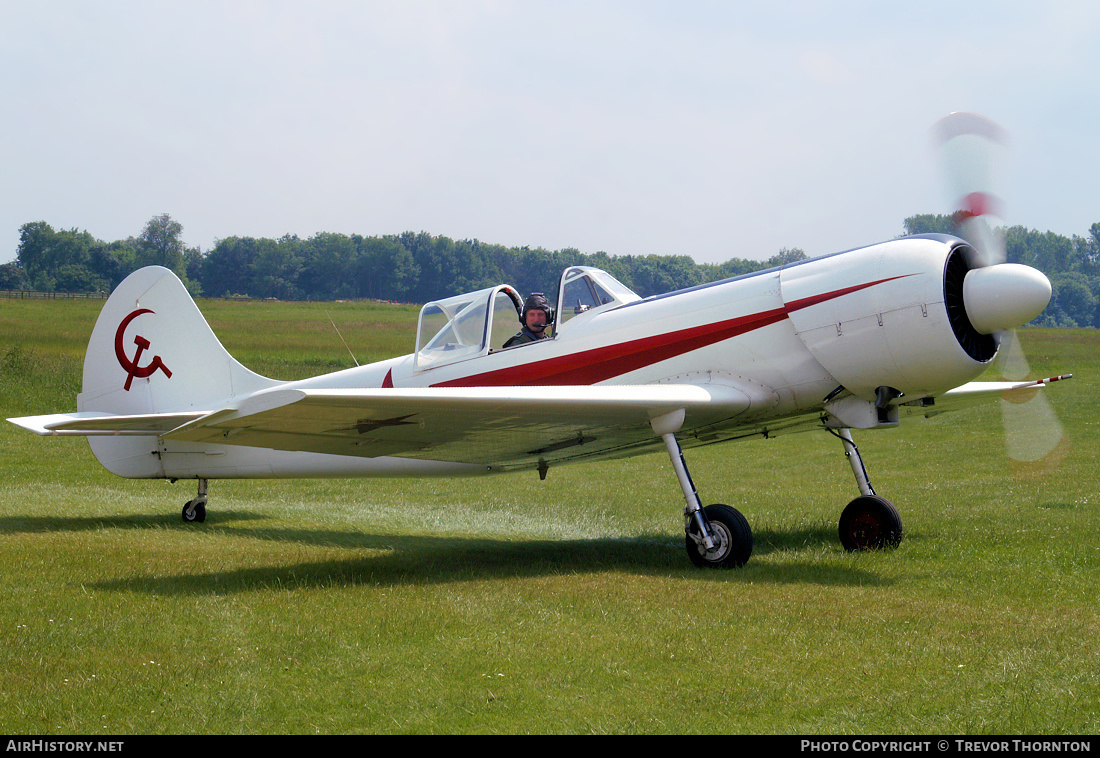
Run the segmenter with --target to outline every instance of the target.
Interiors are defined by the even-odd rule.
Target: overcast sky
[[[786,246],[817,255],[895,237],[909,214],[950,211],[929,131],[935,121],[955,109],[983,112],[1010,133],[1012,150],[1004,188],[1008,223],[1084,236],[1100,216],[1100,2],[1026,2],[726,2],[634,0],[311,0],[307,2],[159,0],[0,0],[0,262],[15,259],[20,225],[42,219],[57,229],[79,228],[106,242],[137,235],[152,216],[166,212],[183,225],[186,244],[210,250],[218,238],[335,232],[381,235],[409,230],[501,244],[624,254],[687,254],[700,262],[769,257]]]

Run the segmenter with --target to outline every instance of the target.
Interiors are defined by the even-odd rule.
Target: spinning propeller
[[[1003,201],[994,189],[1000,185],[1000,173],[1008,153],[1005,131],[984,116],[956,111],[938,122],[933,131],[941,148],[950,192],[956,207],[955,220],[956,233],[972,245],[976,255],[964,280],[965,311],[977,333],[994,336],[998,349],[997,365],[1004,381],[1034,380],[1014,328],[1037,317],[1050,301],[1051,283],[1039,271],[1007,262],[1003,225]],[[1068,376],[1037,380],[1032,391],[1004,396],[1001,403],[1009,457],[1016,463],[1017,475],[1039,475],[1059,464],[1068,452],[1069,440],[1039,386]]]

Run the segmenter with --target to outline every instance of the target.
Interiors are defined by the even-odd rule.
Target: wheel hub
[[[853,541],[862,548],[867,548],[877,544],[880,536],[880,523],[873,515],[865,513],[859,515],[853,520],[851,528],[851,536]]]

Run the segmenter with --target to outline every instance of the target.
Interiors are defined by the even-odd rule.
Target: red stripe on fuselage
[[[788,317],[789,313],[893,280],[899,276],[853,286],[798,300],[779,308],[750,315],[556,357],[433,384],[437,387],[552,385],[590,385],[780,322]]]
[[[891,277],[859,285],[855,285],[835,291],[793,301],[785,306],[785,311],[788,313],[825,302],[830,300],[884,283],[914,275],[912,274]]]

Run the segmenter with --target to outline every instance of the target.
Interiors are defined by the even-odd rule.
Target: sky
[[[1011,140],[1002,189],[1007,223],[1083,237],[1100,218],[1100,4],[1090,0],[1031,2],[710,2],[702,0],[137,0],[0,0],[0,263],[16,259],[20,226],[33,220],[86,231],[107,242],[139,235],[148,220],[164,212],[183,225],[184,243],[209,252],[220,238],[333,232],[371,236],[414,231],[499,244],[627,255],[689,255],[698,262],[769,258],[784,248],[800,248],[812,257],[901,235],[906,216],[953,210],[930,131],[935,121],[953,111],[977,111],[999,123]]]

